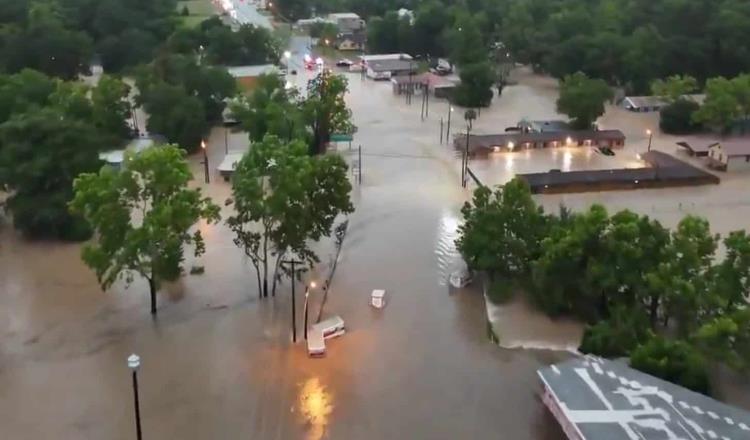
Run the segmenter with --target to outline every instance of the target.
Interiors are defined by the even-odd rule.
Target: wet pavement
[[[188,257],[185,266],[205,265],[205,275],[188,275],[160,292],[158,318],[148,316],[147,284],[138,278],[128,290],[118,284],[104,294],[98,288],[93,274],[80,262],[78,245],[23,242],[5,224],[0,231],[0,424],[4,438],[21,439],[60,438],[130,439],[134,436],[131,382],[125,359],[132,351],[141,355],[140,385],[144,435],[148,438],[366,439],[399,438],[457,439],[462,438],[562,439],[562,435],[539,400],[536,368],[568,356],[555,351],[504,350],[489,342],[484,300],[479,292],[449,290],[444,279],[459,262],[453,243],[461,204],[470,195],[459,187],[460,162],[449,147],[439,145],[438,104],[432,103],[430,119],[421,123],[417,99],[410,107],[391,94],[390,84],[361,81],[359,74],[349,74],[351,92],[348,98],[359,130],[353,145],[363,145],[363,183],[352,191],[356,206],[323,316],[338,314],[346,320],[348,334],[329,342],[326,359],[308,359],[302,343],[291,345],[289,285],[283,284],[276,297],[258,301],[252,268],[233,243],[226,225],[198,225],[205,234],[207,253],[197,262]],[[208,140],[212,182],[203,186],[201,157],[190,158],[198,184],[221,205],[230,188],[214,172],[225,151],[225,130],[217,128]],[[368,307],[369,293],[378,287],[388,291],[388,306],[380,311]],[[242,148],[243,135],[231,133],[227,138],[228,149]],[[298,323],[302,318],[302,296],[298,288]],[[321,292],[313,292],[313,303],[319,302]]]

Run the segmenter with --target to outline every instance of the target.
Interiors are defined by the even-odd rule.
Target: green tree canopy
[[[491,103],[493,95],[492,87],[495,83],[496,77],[495,71],[490,63],[486,61],[467,65],[460,69],[460,76],[461,82],[455,89],[453,93],[453,102],[464,107],[488,107]]]
[[[589,78],[583,73],[580,72],[567,76],[560,82],[560,93],[557,103],[557,111],[569,116],[574,127],[580,129],[589,129],[598,117],[604,114],[605,108],[604,103],[613,98],[613,92],[603,80]]]
[[[308,83],[307,96],[302,106],[305,121],[312,132],[312,140],[309,151],[313,154],[321,154],[326,151],[326,147],[332,133],[353,133],[356,129],[351,120],[351,112],[346,105],[344,97],[348,90],[348,82],[346,77],[334,74],[325,70]]]
[[[287,143],[272,135],[267,135],[262,141],[254,143],[249,151],[238,164],[232,179],[232,190],[235,213],[226,222],[236,235],[235,243],[248,256],[256,271],[259,296],[267,297],[269,293],[268,280],[272,275],[274,282],[278,277],[279,262],[286,255],[290,255],[311,265],[319,260],[308,244],[330,234],[337,215],[350,213],[353,209],[349,196],[351,189],[347,176],[347,166],[341,157],[335,155],[309,156],[304,142],[296,140]]]
[[[0,126],[0,184],[11,191],[6,205],[13,217],[15,227],[29,237],[81,240],[88,236],[89,230],[85,222],[79,217],[70,214],[66,205],[72,198],[73,179],[81,173],[94,171],[100,167],[99,152],[108,147],[103,141],[101,134],[92,124],[69,116],[59,109],[48,107],[14,115]]]
[[[117,279],[123,279],[129,285],[137,274],[146,279],[149,285],[152,314],[156,314],[156,294],[162,281],[174,279],[179,276],[184,256],[184,247],[191,244],[195,256],[201,255],[206,249],[199,229],[191,230],[199,220],[214,222],[219,220],[219,208],[201,194],[200,189],[188,189],[188,182],[193,178],[182,151],[172,144],[150,148],[136,155],[126,157],[123,170],[119,171],[105,165],[99,173],[83,173],[74,182],[75,197],[70,204],[71,209],[83,216],[96,231],[95,240],[83,247],[82,254],[83,261],[94,270],[103,289],[108,289]]]
[[[689,75],[673,75],[664,80],[660,79],[654,81],[651,86],[651,90],[654,95],[662,97],[673,103],[689,94],[696,92],[699,87],[696,79]]]

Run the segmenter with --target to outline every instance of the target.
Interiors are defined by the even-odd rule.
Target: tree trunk
[[[278,270],[280,266],[280,262],[283,256],[283,254],[279,254],[277,257],[275,264],[273,277],[271,293],[272,296],[275,297],[275,293],[277,284],[278,274]]]
[[[156,301],[156,287],[155,282],[152,275],[152,278],[148,278],[148,280],[150,291],[150,308],[152,316],[157,314]]]
[[[657,316],[658,311],[659,299],[657,296],[652,296],[650,304],[650,321],[652,329],[655,330],[657,324],[658,314]]]
[[[268,237],[267,235],[268,231],[264,234],[263,257],[263,298],[268,297],[268,284],[267,280],[268,270]]]
[[[259,299],[262,299],[261,276],[260,275],[260,268],[258,264],[255,264],[257,283]]]

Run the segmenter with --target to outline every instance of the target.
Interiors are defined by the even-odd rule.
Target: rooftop
[[[530,132],[528,133],[518,132],[512,132],[500,134],[478,135],[470,135],[469,140],[469,145],[472,150],[481,149],[491,149],[498,146],[505,146],[511,143],[518,145],[529,142],[552,142],[557,141],[563,143],[567,143],[569,137],[572,142],[589,140],[593,141],[606,139],[611,140],[625,140],[625,135],[619,130],[586,130],[582,131],[564,130],[560,131]]]
[[[264,64],[262,65],[236,66],[227,67],[227,72],[232,76],[236,78],[245,77],[255,77],[260,76],[266,74],[278,73],[278,67],[272,64]]]
[[[396,71],[408,71],[412,70],[416,71],[417,65],[413,61],[404,59],[378,59],[374,60],[368,60],[367,63],[368,68],[375,72]]]
[[[722,150],[723,154],[729,157],[738,156],[746,156],[750,155],[750,139],[729,139],[727,140],[722,140],[708,146],[708,148],[712,148],[716,147]]]
[[[327,16],[332,19],[340,19],[338,18],[347,19],[358,19],[361,17],[357,14],[352,12],[342,12],[340,13],[331,13]]]
[[[750,438],[750,413],[733,407],[631,368],[621,362],[607,360],[595,357],[582,357],[540,369],[537,373],[547,389],[551,391],[553,402],[559,406],[563,417],[572,424],[582,440],[709,440],[713,439],[737,440]]]
[[[625,101],[630,104],[630,106],[635,108],[650,107],[661,107],[667,104],[663,97],[657,96],[629,96],[624,98]],[[701,105],[705,100],[706,94],[692,94],[683,96],[687,99],[695,102]]]

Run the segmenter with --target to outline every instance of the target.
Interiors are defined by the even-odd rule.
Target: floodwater
[[[444,278],[461,263],[453,244],[461,204],[471,195],[459,187],[460,163],[449,147],[439,144],[439,103],[431,103],[431,116],[422,123],[417,100],[409,107],[391,94],[389,84],[364,81],[353,74],[349,99],[359,131],[354,144],[363,146],[363,183],[352,190],[356,206],[323,316],[340,315],[347,323],[347,335],[329,342],[326,359],[308,359],[303,343],[290,343],[290,285],[282,284],[276,297],[258,301],[253,269],[233,243],[230,232],[224,224],[198,226],[205,235],[207,251],[197,262],[188,256],[186,266],[205,265],[204,275],[189,275],[161,289],[157,319],[148,315],[147,283],[137,278],[128,290],[120,283],[101,293],[93,274],[79,260],[79,245],[28,242],[18,238],[7,224],[0,231],[0,423],[3,439],[128,439],[134,436],[132,389],[125,358],[134,351],[142,357],[139,379],[143,429],[145,438],[362,439],[403,438],[455,439],[459,438],[560,439],[564,438],[538,398],[539,385],[535,369],[570,356],[563,351],[503,349],[488,341],[487,312],[481,292],[450,290]],[[242,134],[226,134],[220,127],[209,138],[210,185],[203,185],[201,157],[190,158],[198,185],[229,213],[222,203],[230,189],[214,172],[226,149],[242,148]],[[537,344],[544,334],[531,331],[537,326],[553,329],[556,324],[526,320],[517,308],[512,321],[519,339],[530,333]],[[367,303],[372,289],[386,289],[388,304],[384,310],[373,310]],[[297,321],[301,334],[303,289],[297,286]],[[322,292],[312,291],[311,317],[315,317]],[[566,348],[570,340],[551,340],[547,347]],[[321,243],[322,260],[328,262],[330,243]],[[348,161],[356,157],[344,150]]]

